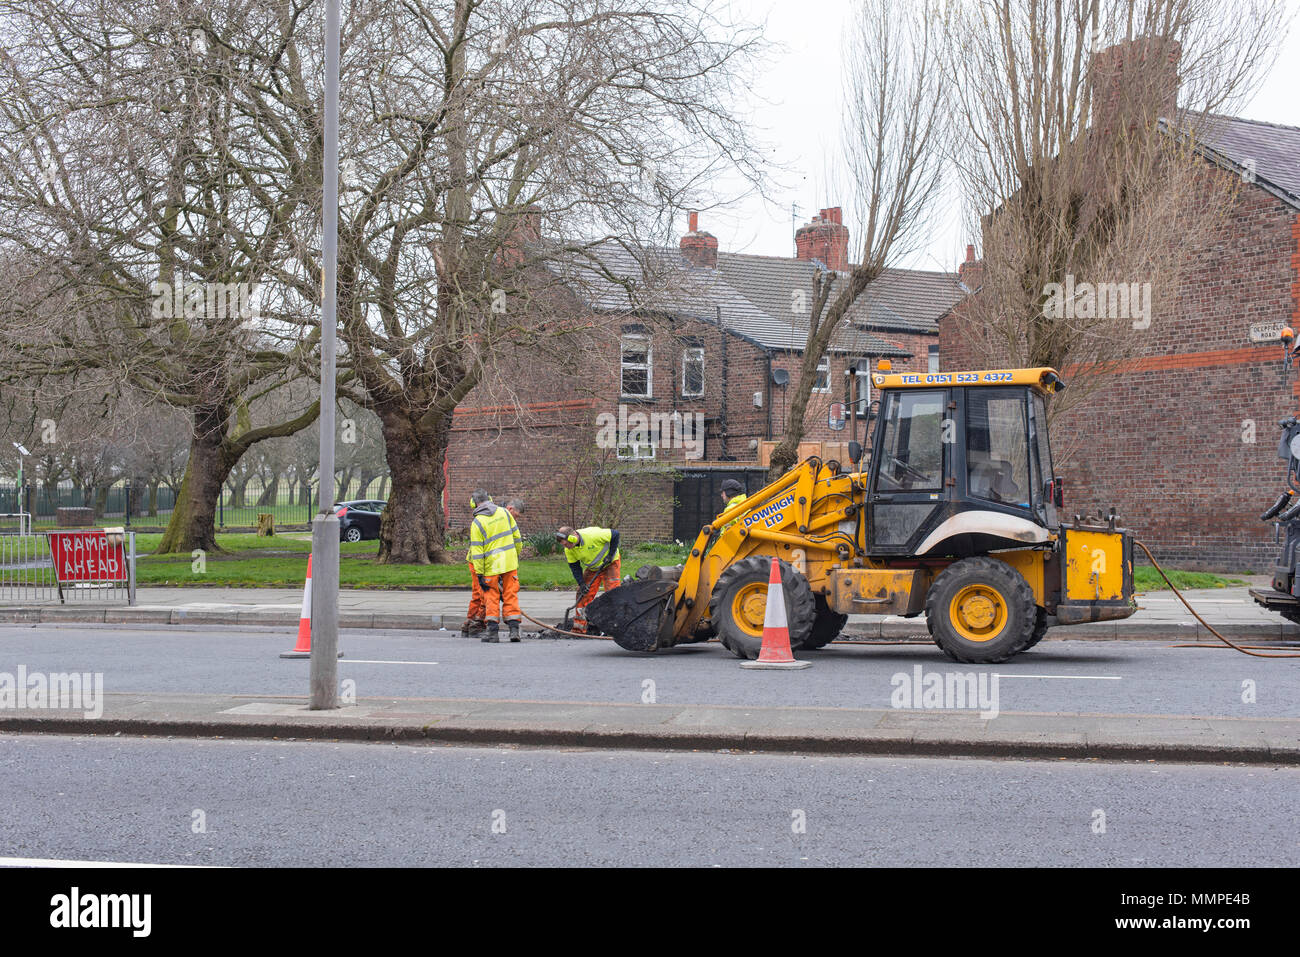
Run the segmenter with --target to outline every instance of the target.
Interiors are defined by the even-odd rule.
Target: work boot
[[[461,637],[467,638],[479,634],[484,631],[485,627],[484,621],[480,619],[468,619],[462,624]]]
[[[490,643],[499,643],[499,622],[495,621],[491,621],[486,623],[486,630],[484,634],[481,638],[481,642]]]
[[[517,620],[508,622],[509,640],[511,642],[521,642],[520,631],[520,624]]]

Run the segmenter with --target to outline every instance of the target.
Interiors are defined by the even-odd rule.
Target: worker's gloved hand
[[[487,577],[481,574],[477,576],[479,585],[481,589],[485,590],[489,588]]]

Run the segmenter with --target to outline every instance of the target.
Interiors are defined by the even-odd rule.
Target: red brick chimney
[[[984,264],[982,260],[977,260],[975,256],[975,246],[968,244],[966,248],[966,260],[958,266],[958,280],[969,290],[973,292],[982,285],[984,270]]]
[[[1093,56],[1089,69],[1089,80],[1091,99],[1091,127],[1106,135],[1125,127],[1130,129],[1151,124],[1159,117],[1172,118],[1176,108],[1180,81],[1177,67],[1182,47],[1177,41],[1162,37],[1140,37],[1101,50]]]
[[[850,267],[848,259],[848,228],[842,225],[842,211],[840,207],[819,210],[819,215],[808,224],[798,230],[795,235],[797,258],[801,260],[819,260],[832,270],[847,271]]]
[[[710,233],[700,231],[698,227],[698,211],[689,211],[689,232],[680,239],[679,246],[682,255],[695,266],[705,268],[716,268],[718,252],[718,240]]]

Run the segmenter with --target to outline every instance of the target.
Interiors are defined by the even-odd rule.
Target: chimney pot
[[[698,212],[694,210],[690,211],[688,216],[689,224],[689,232],[694,233],[698,232]]]
[[[841,207],[825,208],[806,225],[797,230],[795,235],[797,258],[804,260],[819,260],[832,270],[843,272],[850,268],[848,257],[848,243],[849,231],[841,223]]]

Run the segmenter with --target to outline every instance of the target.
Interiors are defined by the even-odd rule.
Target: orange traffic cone
[[[779,563],[774,557],[771,561],[762,644],[758,660],[742,662],[742,668],[757,669],[795,670],[810,667],[812,662],[795,660],[790,649],[789,630]]]
[[[312,559],[310,553],[307,570],[296,645],[291,652],[281,653],[280,658],[309,658],[311,649],[311,577]]]

